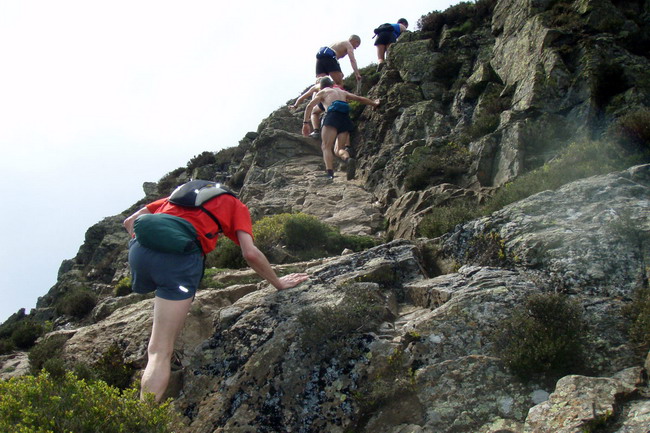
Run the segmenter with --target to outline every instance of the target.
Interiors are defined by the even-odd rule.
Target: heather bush
[[[71,316],[78,319],[85,317],[89,313],[90,313],[97,303],[97,297],[90,289],[73,289],[58,300],[55,306],[55,309],[58,314]]]
[[[44,329],[42,324],[29,319],[25,319],[17,323],[11,335],[11,340],[18,349],[27,349],[33,346],[35,342],[43,333]]]
[[[166,433],[174,431],[178,418],[172,411],[169,403],[156,404],[151,397],[144,401],[139,401],[137,388],[132,388],[122,391],[108,385],[102,381],[87,381],[78,379],[73,373],[67,373],[62,377],[56,379],[45,371],[37,376],[27,375],[0,382],[0,431],[11,432],[94,433],[98,432],[109,433],[137,432],[142,433]]]
[[[354,251],[360,251],[376,245],[376,241],[368,236],[342,235],[339,230],[320,221],[316,217],[301,213],[291,214],[285,213],[262,218],[253,225],[253,232],[256,246],[268,257],[272,257],[272,252],[278,248],[286,251],[286,257],[293,257],[293,261],[306,260],[333,254],[339,254],[343,249],[348,248]],[[206,266],[211,267],[236,269],[246,267],[246,263],[243,259],[240,248],[229,239],[221,237],[215,250],[207,256]]]
[[[509,317],[502,321],[496,334],[495,345],[498,354],[513,373],[524,379],[542,375],[556,378],[567,374],[578,373],[583,368],[585,359],[585,335],[587,328],[581,307],[577,302],[571,300],[565,295],[557,293],[540,293],[529,296],[524,304],[514,309]]]
[[[635,291],[633,300],[624,310],[624,314],[628,319],[630,324],[628,330],[630,339],[635,346],[638,352],[642,355],[646,354],[650,348],[650,288],[646,285],[640,287]]]
[[[518,177],[514,180],[498,189],[493,196],[486,200],[484,204],[478,205],[463,199],[456,200],[441,208],[434,208],[423,220],[418,228],[420,235],[428,237],[437,237],[453,229],[455,225],[482,216],[488,215],[502,208],[507,205],[545,190],[554,190],[567,183],[594,175],[604,174],[624,169],[640,161],[639,155],[626,152],[623,148],[613,141],[594,141],[586,140],[571,143],[555,158],[542,166]]]
[[[304,351],[323,359],[329,359],[333,357],[340,359],[356,359],[362,354],[360,348],[363,343],[357,340],[362,334],[375,330],[384,318],[385,308],[371,287],[363,284],[350,284],[341,288],[344,292],[342,299],[337,304],[306,308],[298,316],[298,321],[302,328],[301,336],[301,346]]]
[[[115,286],[113,293],[115,297],[120,297],[125,296],[132,293],[132,289],[131,288],[132,282],[130,277],[122,277]]]

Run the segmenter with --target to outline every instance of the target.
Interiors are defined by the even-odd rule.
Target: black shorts
[[[388,32],[382,32],[378,34],[374,43],[375,46],[380,45],[388,45],[396,42],[395,32],[391,31],[386,31]]]
[[[328,126],[333,127],[337,129],[337,134],[345,132],[349,132],[354,129],[354,125],[350,118],[348,113],[344,113],[336,111],[328,111],[325,116],[323,120],[323,127]]]
[[[323,74],[327,75],[333,72],[342,72],[340,65],[337,59],[333,57],[326,57],[322,58],[318,58],[316,64],[316,76]]]

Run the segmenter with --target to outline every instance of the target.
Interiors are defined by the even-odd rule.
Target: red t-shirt
[[[252,235],[252,224],[249,210],[241,201],[229,194],[223,194],[208,201],[203,206],[217,218],[221,225],[224,234],[239,246],[236,231],[241,230]],[[204,253],[207,254],[216,247],[218,227],[214,221],[202,209],[180,206],[170,203],[167,198],[162,198],[145,206],[152,213],[164,213],[180,217],[191,223],[198,232],[201,245]],[[210,238],[205,235],[210,234],[215,234]]]

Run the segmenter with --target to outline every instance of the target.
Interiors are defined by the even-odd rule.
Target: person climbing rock
[[[316,55],[316,78],[324,77],[329,75],[338,86],[343,87],[343,74],[338,60],[348,55],[353,71],[358,83],[361,79],[361,75],[358,69],[354,54],[354,50],[360,46],[361,41],[359,36],[355,35],[351,35],[348,40],[337,42],[319,49]]]
[[[373,100],[353,94],[342,89],[333,87],[334,83],[329,77],[322,77],[319,84],[320,89],[310,102],[305,110],[304,120],[302,132],[305,137],[309,134],[308,116],[314,106],[321,102],[326,110],[321,131],[321,147],[327,176],[331,181],[334,177],[333,164],[335,154],[346,162],[347,180],[355,178],[356,166],[356,160],[350,156],[349,149],[350,132],[355,127],[349,116],[350,107],[348,101],[357,101],[363,104],[377,107],[380,103],[379,99]],[[336,140],[336,149],[334,146]]]
[[[401,33],[407,30],[408,26],[408,21],[401,17],[396,24],[385,23],[378,27],[374,30],[376,38],[374,45],[376,46],[377,52],[378,64],[377,71],[380,71],[385,65],[386,54],[390,46],[391,45],[396,42]]]
[[[141,399],[148,393],[153,393],[156,401],[161,401],[169,383],[174,345],[182,329],[191,304],[203,275],[204,256],[215,248],[219,235],[223,234],[240,246],[244,258],[253,270],[279,290],[294,287],[309,278],[306,273],[294,273],[278,278],[264,254],[253,243],[251,216],[248,209],[233,193],[217,191],[209,188],[219,188],[212,181],[195,180],[180,186],[170,196],[148,204],[125,219],[123,225],[132,238],[129,243],[128,261],[131,269],[132,290],[137,293],[155,292],[152,330],[147,350],[148,358],[141,382]],[[206,202],[197,202],[201,198]]]

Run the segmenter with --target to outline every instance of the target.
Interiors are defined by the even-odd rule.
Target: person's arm
[[[360,96],[347,92],[347,98],[356,101],[363,103],[361,104],[370,105],[376,107],[380,105],[380,100],[378,99],[373,100]]]
[[[131,237],[135,236],[134,235],[134,228],[133,230],[134,223],[137,218],[138,217],[145,214],[151,214],[151,212],[145,207],[144,207],[139,210],[128,217],[123,221],[123,225]]]
[[[347,45],[347,53],[353,70],[357,81],[360,81],[362,78],[357,65],[356,59],[354,55],[354,47],[349,42]]]
[[[289,107],[291,108],[295,108],[299,105],[306,99],[317,91],[316,86],[314,85],[297,99],[294,104]]]
[[[313,108],[321,101],[322,97],[319,92],[310,102],[305,109],[303,119],[302,132],[303,136],[308,136],[311,131],[311,123],[310,119]]]
[[[293,287],[308,279],[307,273],[294,273],[278,278],[265,255],[256,247],[250,234],[240,230],[236,231],[243,257],[252,269],[259,275],[265,279],[274,286],[277,290],[281,290]]]

